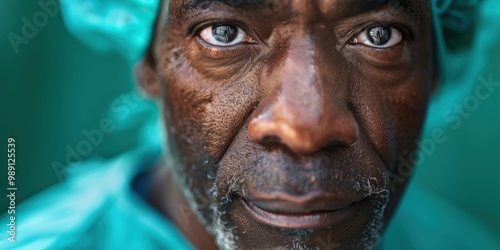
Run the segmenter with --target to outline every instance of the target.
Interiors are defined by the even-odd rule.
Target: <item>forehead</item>
[[[305,14],[317,17],[343,18],[357,15],[362,13],[385,8],[396,9],[407,13],[416,16],[426,15],[425,6],[426,0],[172,0],[165,2],[170,2],[173,10],[178,9],[180,12],[192,10],[206,10],[208,9],[215,10],[216,8],[229,9],[237,11],[256,12],[262,15],[268,14],[273,15],[278,13],[283,14],[287,13],[291,15],[296,16]]]

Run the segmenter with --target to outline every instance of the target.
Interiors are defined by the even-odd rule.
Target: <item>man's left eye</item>
[[[222,24],[220,25],[213,25],[203,29],[199,34],[199,37],[207,43],[211,45],[218,46],[230,46],[238,44],[250,40],[249,36],[240,28],[234,25],[226,24]]]
[[[387,48],[392,47],[398,44],[403,40],[403,36],[401,32],[394,28],[387,26],[377,26],[366,29],[353,39],[351,43],[354,44],[358,44],[360,43],[370,47],[379,48]]]

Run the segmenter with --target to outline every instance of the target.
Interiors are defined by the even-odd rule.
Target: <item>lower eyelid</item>
[[[238,56],[238,54],[243,54],[243,53],[255,51],[257,44],[237,44],[230,46],[218,46],[209,44],[201,38],[197,36],[196,41],[197,47],[202,51],[200,52],[209,58],[214,59],[226,59],[233,58]]]

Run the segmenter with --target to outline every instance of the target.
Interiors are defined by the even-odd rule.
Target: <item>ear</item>
[[[151,53],[151,50],[148,51],[142,60],[137,63],[134,67],[134,76],[138,89],[145,93],[148,96],[153,98],[158,96],[161,90],[156,69],[156,64]]]

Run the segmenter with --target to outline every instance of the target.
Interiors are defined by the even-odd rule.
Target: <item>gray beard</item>
[[[389,201],[389,191],[384,184],[384,188],[376,188],[369,180],[365,180],[362,185],[356,183],[353,185],[360,186],[370,192],[365,196],[374,196],[375,204],[369,216],[365,229],[355,242],[354,246],[349,247],[349,249],[371,249],[376,246],[380,237],[384,222],[384,215],[385,209]],[[221,203],[217,205],[209,205],[214,219],[213,223],[209,230],[215,237],[216,243],[221,250],[226,250],[237,249],[237,237],[235,233],[238,230],[234,227],[230,227],[227,222],[223,219],[225,212],[224,208],[226,207],[227,203],[231,202],[229,193],[241,187],[237,184],[242,182],[235,180],[230,190],[222,199]],[[293,250],[324,249],[340,249],[341,245],[330,242],[330,239],[317,239],[318,246],[311,247],[302,240],[306,237],[313,235],[316,230],[282,230],[282,233],[291,237],[292,241],[291,245]],[[215,186],[212,190],[212,195],[217,198],[217,192]],[[273,249],[288,249],[282,246],[277,246]],[[387,178],[385,178],[387,184]]]
[[[384,224],[384,215],[385,209],[389,201],[389,191],[385,190],[385,191],[378,194],[376,198],[376,203],[371,213],[368,221],[367,226],[364,231],[356,242],[354,249],[370,249],[374,248],[377,244],[379,240],[381,233],[382,228]]]

